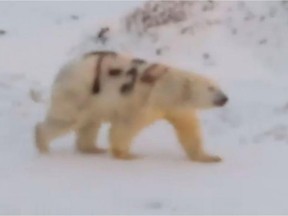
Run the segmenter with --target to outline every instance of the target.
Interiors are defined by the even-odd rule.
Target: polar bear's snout
[[[214,99],[214,104],[217,106],[223,106],[227,103],[229,99],[228,98],[224,93],[219,93],[221,94],[217,94],[215,101]]]

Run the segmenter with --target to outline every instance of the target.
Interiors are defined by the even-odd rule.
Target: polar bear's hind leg
[[[75,122],[71,122],[55,119],[51,117],[49,117],[43,122],[39,122],[35,127],[35,136],[36,146],[40,153],[48,153],[49,151],[49,144],[52,140],[57,138],[67,133],[73,129],[74,123]]]

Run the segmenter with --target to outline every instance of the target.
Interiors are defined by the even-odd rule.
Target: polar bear
[[[157,120],[165,119],[172,124],[183,148],[191,160],[203,162],[219,162],[221,158],[204,152],[202,141],[200,124],[195,110],[224,106],[229,100],[217,84],[205,77],[195,73],[178,69],[167,65],[149,62],[136,58],[131,58],[111,51],[100,51],[85,54],[65,64],[60,70],[53,83],[50,104],[45,120],[36,124],[35,129],[35,142],[40,153],[49,153],[49,142],[71,131],[76,131],[76,146],[79,151],[86,153],[95,153],[104,152],[95,143],[101,123],[107,122],[111,124],[109,133],[110,151],[115,158],[122,159],[132,159],[134,154],[130,154],[130,147],[134,137],[144,128]]]

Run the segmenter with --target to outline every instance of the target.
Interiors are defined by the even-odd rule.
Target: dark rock
[[[6,31],[2,29],[0,29],[0,36],[3,35],[7,34],[6,33]]]

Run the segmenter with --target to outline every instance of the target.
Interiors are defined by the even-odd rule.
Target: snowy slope
[[[128,15],[142,2],[41,2],[0,2],[0,29],[6,30],[6,34],[0,34],[0,136],[2,141],[0,145],[0,214],[137,214],[273,214],[288,214],[287,202],[288,194],[287,182],[288,124],[287,69],[288,28],[284,2],[247,2],[243,5],[236,2],[219,2],[212,11],[202,13],[198,6],[187,18],[184,22],[159,26],[139,35],[136,31],[128,31],[120,18]],[[83,155],[73,151],[73,135],[61,138],[52,145],[53,152],[47,156],[39,155],[34,148],[33,137],[33,125],[43,117],[47,106],[47,99],[51,83],[60,65],[67,59],[86,51],[103,48],[115,50],[145,58],[164,62],[206,74],[217,80],[230,96],[230,104],[223,109],[201,112],[206,147],[209,152],[216,153],[223,157],[224,161],[219,164],[203,164],[190,162],[183,153],[170,125],[165,122],[159,122],[143,131],[135,141],[133,151],[142,157],[133,161],[122,161],[114,160],[108,155]],[[95,40],[95,36],[101,28],[109,26],[108,39],[105,44]],[[101,129],[99,144],[107,148],[107,125]],[[219,20],[211,26],[205,25],[206,20]],[[35,103],[30,96],[34,96],[39,94],[39,103]],[[183,27],[188,33],[182,34]],[[198,19],[194,19],[193,14],[197,14]]]

